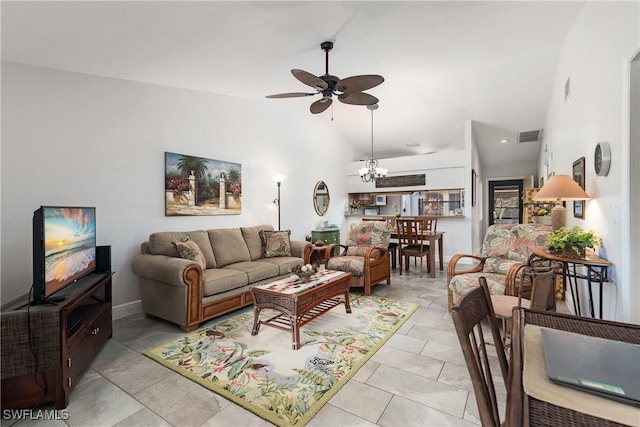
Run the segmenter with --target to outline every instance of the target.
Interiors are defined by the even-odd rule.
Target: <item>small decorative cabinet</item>
[[[312,236],[312,244],[319,240],[323,241],[326,245],[334,243],[340,243],[340,230],[336,228],[337,229],[332,229],[312,230],[311,234]]]

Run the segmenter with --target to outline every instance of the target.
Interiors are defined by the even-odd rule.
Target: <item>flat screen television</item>
[[[94,270],[96,266],[96,213],[94,207],[53,207],[43,206],[34,212],[33,219],[33,303],[41,303],[50,301],[55,293]],[[55,299],[62,299],[58,295]]]

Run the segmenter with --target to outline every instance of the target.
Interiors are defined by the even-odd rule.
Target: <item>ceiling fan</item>
[[[324,50],[326,55],[326,70],[324,75],[320,76],[316,76],[306,71],[299,69],[292,69],[291,72],[299,81],[317,90],[314,93],[296,92],[269,95],[265,98],[289,98],[310,96],[321,94],[322,98],[312,103],[310,107],[311,113],[316,114],[323,112],[332,104],[332,98],[334,94],[339,101],[346,104],[359,105],[373,105],[379,102],[378,98],[362,91],[370,89],[384,82],[384,77],[377,75],[360,75],[349,77],[342,79],[329,74],[329,53],[333,47],[333,42],[327,40],[320,45],[322,50]]]

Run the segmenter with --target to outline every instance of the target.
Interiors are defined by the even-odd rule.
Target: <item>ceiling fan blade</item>
[[[384,82],[384,78],[379,75],[359,75],[341,79],[336,85],[336,90],[347,93],[361,92],[369,89],[375,87]]]
[[[358,92],[354,93],[344,93],[338,96],[339,101],[346,104],[359,105],[371,105],[376,104],[380,101],[376,97],[366,93],[362,92]]]
[[[332,103],[332,99],[330,98],[328,99],[321,99],[312,103],[310,109],[311,113],[316,114],[320,113],[326,110]]]
[[[328,89],[328,84],[323,80],[316,76],[310,73],[303,70],[297,69],[292,69],[291,72],[298,80],[305,84],[318,90]]]
[[[284,93],[265,96],[265,98],[272,98],[270,99],[277,98],[289,98],[302,97],[315,95],[318,93],[311,93],[296,92],[292,93]]]

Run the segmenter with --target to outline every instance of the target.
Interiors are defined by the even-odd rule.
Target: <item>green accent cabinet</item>
[[[323,241],[325,244],[340,243],[340,229],[334,229],[312,230],[311,234],[312,236],[312,244],[319,240]]]

